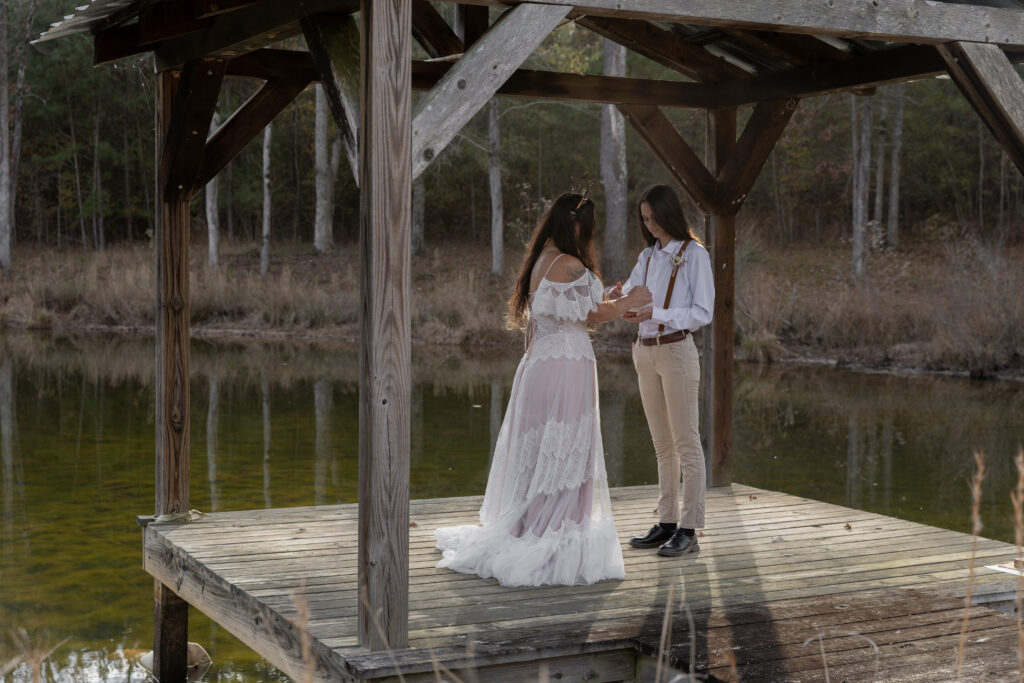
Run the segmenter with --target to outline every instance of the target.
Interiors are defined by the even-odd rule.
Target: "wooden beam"
[[[729,214],[737,213],[796,108],[798,100],[776,100],[760,103],[756,106],[730,156],[719,161],[724,162],[717,177],[720,186],[719,202],[722,209]]]
[[[311,54],[307,52],[291,50],[261,49],[233,58],[227,63],[226,76],[256,78],[262,80],[272,80],[290,78],[308,83],[319,80]]]
[[[199,191],[214,177],[301,92],[309,82],[299,79],[290,79],[286,78],[268,81],[251,97],[208,139],[193,190],[193,195]]]
[[[801,66],[811,64],[822,64],[834,61],[846,61],[853,58],[851,54],[812,36],[780,33],[769,31],[759,31],[730,28],[722,28],[723,33],[752,47],[783,60],[794,66]]]
[[[118,26],[96,33],[93,40],[93,65],[97,66],[115,61],[151,50],[153,46],[141,45],[140,28],[138,22],[126,25]]]
[[[711,413],[709,442],[711,466],[710,473],[712,486],[727,486],[732,484],[734,313],[735,279],[735,214],[717,211],[710,216],[710,241],[715,291],[715,308],[710,328],[704,332],[705,342],[710,337],[712,341],[710,351],[705,347],[705,363],[711,363],[710,383],[705,395],[710,397]],[[707,113],[707,150],[708,168],[717,175],[721,174],[729,160],[738,157],[740,150],[736,148],[736,109],[716,109]]]
[[[212,25],[201,31],[163,41],[154,52],[158,71],[177,68],[189,60],[204,56],[217,56],[234,57],[264,47],[300,32],[299,20],[307,15],[325,11],[346,14],[354,12],[358,6],[357,0],[304,0],[297,2],[290,0],[262,0],[235,11],[214,17]]]
[[[635,52],[698,81],[706,82],[748,78],[751,74],[710,53],[701,46],[692,44],[673,32],[662,29],[644,21],[620,18],[587,17],[577,18],[576,23]]]
[[[445,57],[451,55],[461,54],[464,50],[463,41],[452,29],[441,15],[428,0],[413,0],[412,9],[413,35],[432,58]],[[482,11],[488,12],[485,6]]]
[[[314,15],[302,19],[303,32],[333,116],[357,186],[360,180],[358,157],[360,90],[360,33],[359,28],[352,16]]]
[[[845,2],[796,0],[772,0],[764,2],[745,0],[717,0],[713,2],[681,2],[677,0],[631,0],[627,4],[621,0],[545,0],[546,4],[572,6],[579,15],[600,16],[723,27],[733,27],[789,33],[858,38],[885,41],[923,43],[942,43],[952,41],[990,43],[1005,46],[1024,47],[1024,12],[1018,9],[1005,9],[972,4],[926,0],[850,0]],[[473,4],[492,4],[490,0],[472,0]]]
[[[719,102],[714,86],[703,84],[674,81],[589,75],[519,69],[498,89],[496,94],[523,97],[601,103],[629,103],[691,108],[714,108]],[[413,89],[428,90],[434,87],[453,66],[447,63],[414,61],[412,65]]]
[[[158,171],[165,198],[176,200],[190,200],[202,160],[207,136],[227,65],[225,59],[204,59],[191,60],[181,72],[180,81],[175,98],[174,107],[161,152]]]
[[[454,32],[467,48],[477,42],[489,29],[489,8],[485,6],[478,6],[470,4],[458,4],[455,9],[454,24]]]
[[[194,0],[165,0],[144,5],[139,14],[140,40],[141,44],[151,44],[205,29],[212,25],[212,19],[194,17]]]
[[[179,195],[170,197],[165,194],[165,183],[158,181],[157,185],[156,264],[156,298],[155,469],[155,515],[186,513],[190,504],[189,478],[190,468],[189,277],[189,201]],[[163,681],[185,680],[187,665],[187,607],[176,594],[157,582],[154,591],[154,673]],[[156,148],[158,156],[166,146],[178,107],[182,76],[179,72],[157,73],[157,97]]]
[[[257,4],[260,0],[194,0],[194,16],[198,18],[210,17],[230,12],[247,7],[251,5]]]
[[[946,62],[951,77],[1021,172],[1024,173],[1024,83],[1006,55],[997,46],[971,43],[953,43],[937,47],[938,51]]]
[[[413,148],[413,178],[417,177],[491,97],[506,80],[568,13],[569,8],[527,3],[517,6],[507,13],[477,42],[470,48],[460,60],[423,99],[413,120],[412,140]]]
[[[697,155],[658,108],[652,106],[623,104],[618,107],[626,119],[673,176],[683,187],[694,202],[706,213],[719,213],[718,198],[719,194],[717,181]]]
[[[406,648],[408,643],[408,613],[411,354],[410,327],[411,289],[410,260],[411,240],[411,3],[407,0],[363,0],[361,8],[362,103],[359,140],[361,189],[360,204],[361,305],[358,533],[359,643],[373,650]]]

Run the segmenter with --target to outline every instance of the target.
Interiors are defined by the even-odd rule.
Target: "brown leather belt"
[[[639,340],[643,345],[650,346],[668,344],[686,339],[689,333],[687,330],[682,330],[663,335],[659,335],[654,337],[642,338]]]

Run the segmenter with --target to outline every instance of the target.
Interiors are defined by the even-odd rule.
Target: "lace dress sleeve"
[[[603,286],[599,278],[587,269],[584,275],[572,282],[562,283],[544,281],[534,296],[531,309],[532,315],[545,315],[568,321],[585,321],[590,313],[603,301]]]

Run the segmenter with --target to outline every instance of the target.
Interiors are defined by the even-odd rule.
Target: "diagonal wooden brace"
[[[413,119],[412,128],[413,178],[416,178],[496,92],[499,88],[567,14],[571,8],[527,3],[515,7],[495,23],[485,35],[477,41],[425,97]]]
[[[997,45],[974,43],[956,42],[936,47],[946,63],[951,77],[1000,143],[1020,171],[1024,174],[1024,83],[1003,51]]]
[[[730,153],[717,177],[719,187],[718,204],[728,215],[737,213],[794,112],[799,100],[790,99],[760,102],[755,108],[734,148]]]

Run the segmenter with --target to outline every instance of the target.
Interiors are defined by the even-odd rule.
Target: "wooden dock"
[[[435,568],[434,527],[475,522],[480,497],[421,500],[411,502],[409,650],[372,652],[357,645],[356,505],[327,506],[217,513],[188,524],[150,524],[145,531],[144,569],[296,680],[337,681],[654,681],[657,675],[697,673],[695,680],[791,681],[954,680],[973,545],[973,595],[1013,599],[1018,578],[984,567],[1013,560],[1013,545],[774,492],[737,485],[708,492],[708,521],[698,557],[666,558],[624,546],[627,579],[577,587],[505,588],[492,581]],[[969,611],[962,680],[1017,680],[1017,620],[977,603]],[[656,487],[631,487],[612,490],[614,514],[621,538],[644,531],[655,521]]]

